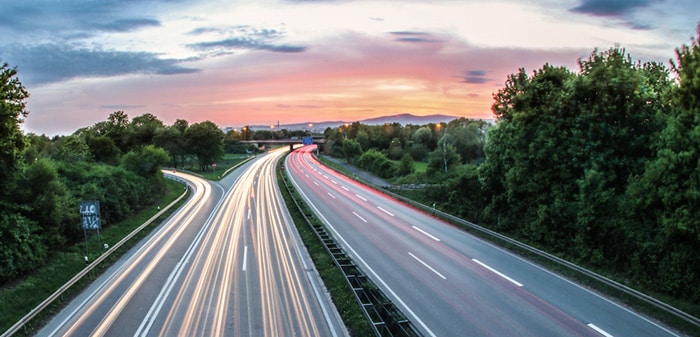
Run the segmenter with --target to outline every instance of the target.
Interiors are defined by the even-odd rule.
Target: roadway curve
[[[194,193],[186,204],[95,282],[39,332],[39,336],[341,336],[346,333],[331,303],[299,242],[277,187],[274,166],[285,151],[277,151],[248,163],[217,185],[196,177],[179,173],[173,175],[188,182]]]
[[[673,332],[621,306],[563,278],[458,229],[451,225],[336,173],[319,163],[311,153],[315,146],[307,146],[288,155],[286,166],[292,182],[345,249],[382,290],[393,300],[426,336],[634,336],[674,336]]]

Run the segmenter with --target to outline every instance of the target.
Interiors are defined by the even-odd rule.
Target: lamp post
[[[442,141],[443,158],[444,168],[444,173],[447,173],[447,166],[446,147],[446,139]],[[442,123],[438,123],[436,126],[436,127],[438,130],[438,135],[442,134],[441,133],[440,131],[442,130]],[[440,146],[440,142],[442,137],[438,137],[438,146]]]

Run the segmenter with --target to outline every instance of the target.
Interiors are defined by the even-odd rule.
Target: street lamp
[[[443,153],[444,172],[447,173],[447,166],[446,147],[446,139],[444,139],[442,143]],[[438,130],[439,135],[442,128],[442,123],[438,123],[436,126],[436,127]],[[440,144],[439,145],[441,138],[442,137],[438,137],[438,147]]]

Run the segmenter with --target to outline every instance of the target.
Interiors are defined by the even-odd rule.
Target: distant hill
[[[395,123],[397,122],[403,125],[423,125],[431,123],[442,123],[450,121],[460,117],[439,114],[420,116],[404,113],[406,114],[401,114],[371,118],[357,121],[362,124],[371,125],[380,125],[386,123]],[[279,129],[296,130],[307,130],[311,123],[313,132],[322,132],[329,127],[334,128],[346,124],[346,123],[350,124],[356,121],[325,121],[321,122],[311,122],[288,124],[280,124]],[[259,130],[270,129],[270,125],[251,125],[251,130]]]

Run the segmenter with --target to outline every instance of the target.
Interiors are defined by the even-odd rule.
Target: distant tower
[[[277,122],[277,128],[279,131],[280,126],[279,119]]]

